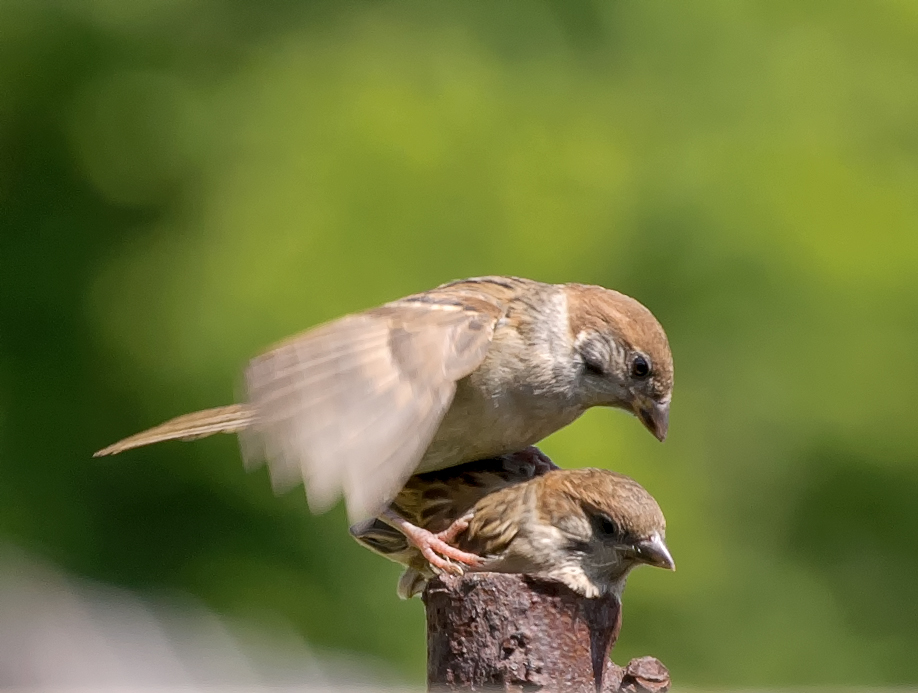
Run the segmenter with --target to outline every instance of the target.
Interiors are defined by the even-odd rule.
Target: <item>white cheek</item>
[[[592,581],[584,572],[579,565],[571,564],[554,569],[547,574],[547,577],[560,581],[576,592],[588,598],[595,598],[601,596],[604,591],[601,586]]]
[[[529,538],[530,543],[537,548],[537,555],[553,557],[540,573],[546,577],[560,581],[576,592],[588,598],[600,597],[605,591],[604,586],[590,577],[584,570],[581,557],[578,553],[559,552],[558,547],[566,546],[571,535],[552,525],[538,524],[536,529]],[[569,527],[566,529],[581,535],[589,534],[589,525],[583,520],[581,528]],[[573,522],[575,518],[568,518]]]
[[[563,546],[565,542],[565,538],[561,531],[555,527],[548,524],[536,523],[529,539],[531,544],[539,551],[539,555],[554,555],[558,547]]]

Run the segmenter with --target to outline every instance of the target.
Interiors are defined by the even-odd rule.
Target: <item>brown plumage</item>
[[[533,446],[518,452],[435,471],[412,476],[390,505],[391,509],[411,523],[436,533],[446,530],[485,496],[503,488],[523,482],[558,468],[552,461],[537,448]]]
[[[330,506],[343,491],[352,521],[374,516],[392,500],[410,476],[523,449],[569,423],[593,406],[612,406],[632,412],[661,440],[666,436],[672,384],[672,360],[665,333],[651,313],[634,299],[604,288],[575,284],[553,285],[512,277],[482,277],[455,282],[322,325],[283,342],[251,362],[245,373],[246,403],[185,415],[111,445],[95,454],[113,454],[163,440],[196,438],[218,432],[240,433],[246,463],[268,462],[274,486],[279,489],[304,481],[312,510],[319,512]]]
[[[404,574],[398,588],[399,595],[406,598],[416,593],[415,585],[423,585],[433,569],[462,574],[461,564],[467,566],[480,564],[480,557],[452,546],[457,537],[468,525],[464,517],[478,501],[490,493],[510,485],[516,485],[558,467],[535,446],[522,451],[471,462],[441,470],[412,476],[387,509],[378,516],[353,525],[349,531],[359,543],[383,556],[414,569]]]
[[[562,470],[527,464],[525,459],[511,457],[485,460],[455,468],[455,476],[424,479],[415,477],[408,483],[416,490],[396,500],[403,503],[397,510],[433,532],[445,531],[451,522],[458,522],[452,539],[457,550],[479,556],[481,560],[465,569],[476,571],[524,573],[559,580],[579,593],[591,598],[611,592],[620,595],[631,568],[644,563],[674,570],[674,564],[665,543],[665,519],[655,499],[632,478],[607,470],[591,469]],[[433,567],[400,531],[380,519],[353,526],[351,532],[361,544],[407,567],[397,587],[402,599],[420,593],[430,578],[441,569]],[[462,502],[441,505],[441,511],[431,516],[431,524],[424,526],[422,518],[429,504],[424,502],[424,487],[443,489]],[[493,480],[491,488],[475,484],[478,500],[469,508],[468,480]]]

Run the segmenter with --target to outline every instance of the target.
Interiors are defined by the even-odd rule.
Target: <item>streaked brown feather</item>
[[[489,459],[472,462],[437,471],[414,475],[407,482],[391,504],[392,509],[413,524],[436,533],[444,530],[456,520],[466,514],[479,500],[500,489],[524,482],[557,467],[536,448],[532,447],[517,453],[512,453]]]
[[[532,505],[536,487],[531,485],[504,488],[481,499],[473,508],[474,515],[467,530],[459,539],[458,546],[463,550],[485,557],[496,556],[505,552],[520,530],[520,519],[526,512],[526,507]]]
[[[455,521],[487,501],[497,491],[526,482],[558,467],[534,446],[519,452],[467,463],[442,470],[412,475],[389,507],[414,525],[435,533],[445,530]],[[410,544],[403,534],[378,517],[350,526],[350,533],[361,545],[395,562],[405,565],[406,570],[399,582],[398,593],[403,598],[409,598],[420,592],[434,572],[416,547]]]

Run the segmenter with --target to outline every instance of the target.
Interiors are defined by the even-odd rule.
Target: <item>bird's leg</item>
[[[448,544],[452,545],[461,533],[467,529],[473,516],[472,512],[467,514],[455,520],[449,527],[437,534],[440,539]]]
[[[437,533],[415,526],[391,510],[386,510],[380,515],[381,519],[401,532],[411,544],[417,548],[433,568],[459,575],[463,572],[462,567],[453,561],[470,566],[478,566],[483,560],[475,554],[462,551],[450,544],[468,527],[471,516],[467,515],[456,520],[447,529]]]

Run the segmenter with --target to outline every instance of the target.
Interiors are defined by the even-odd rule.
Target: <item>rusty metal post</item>
[[[664,691],[669,689],[669,676],[662,664],[652,658],[636,659],[624,669],[612,663],[608,655],[617,638],[621,623],[620,604],[612,597],[587,600],[558,582],[514,574],[470,573],[460,577],[445,576],[431,582],[424,594],[427,616],[428,664],[428,687],[432,691],[479,690],[575,692],[594,693],[598,691]]]

